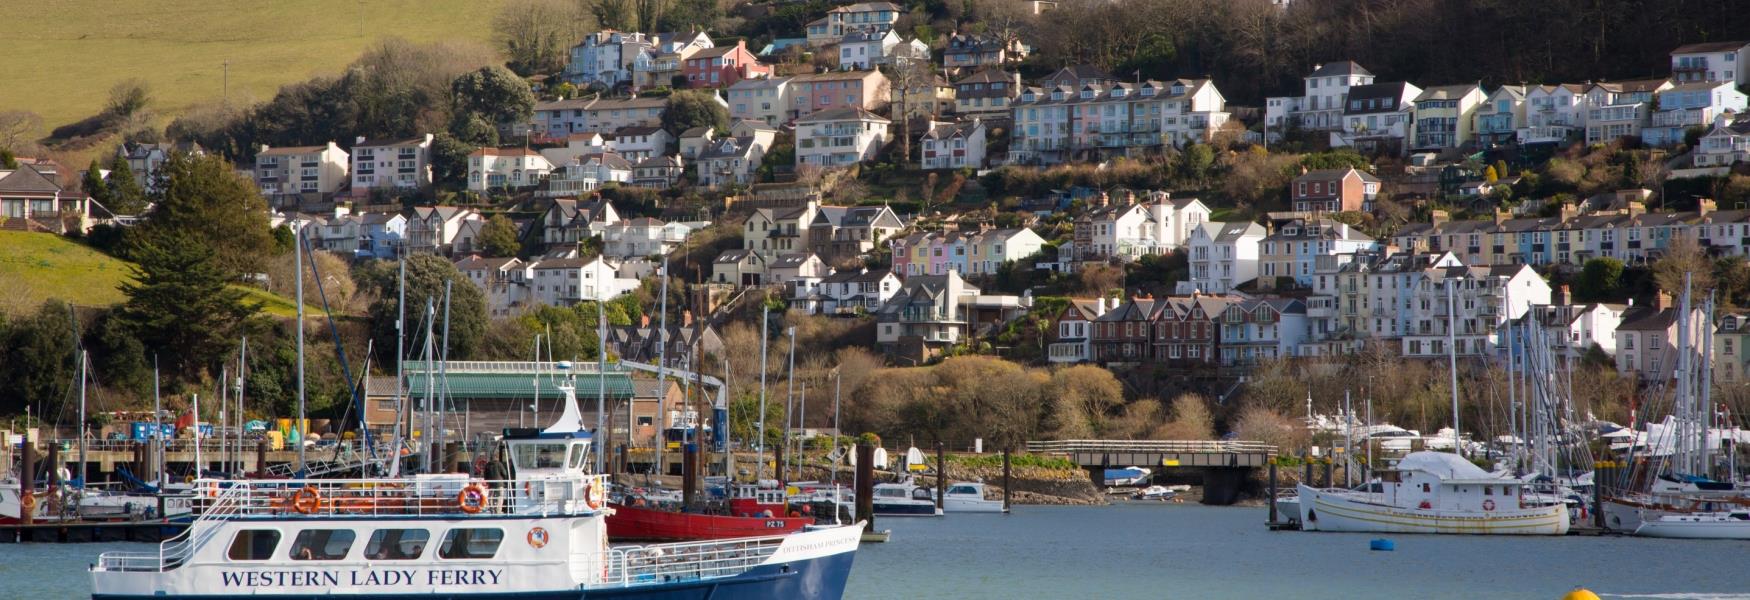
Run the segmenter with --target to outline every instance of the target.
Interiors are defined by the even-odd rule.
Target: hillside
[[[342,68],[372,42],[388,36],[417,41],[486,41],[491,20],[501,0],[290,0],[274,2],[248,2],[236,0],[61,0],[49,3],[22,3],[0,13],[0,72],[7,73],[5,85],[0,85],[0,110],[28,110],[42,115],[47,129],[88,117],[100,109],[112,84],[136,76],[149,82],[159,113],[177,113],[199,102],[220,99],[225,91],[225,65],[228,61],[231,100],[266,100],[282,85]]]
[[[131,277],[131,264],[67,239],[53,234],[0,231],[0,289],[0,313],[17,314],[34,310],[47,299],[58,298],[79,306],[108,307],[126,299],[117,287]],[[268,314],[285,317],[295,316],[295,304],[289,299],[255,288],[243,288],[248,295],[246,301],[261,304]],[[310,307],[306,311],[320,314],[320,307]]]

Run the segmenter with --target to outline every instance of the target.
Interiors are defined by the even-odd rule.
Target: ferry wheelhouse
[[[1413,452],[1402,459],[1394,470],[1381,471],[1378,485],[1356,490],[1314,488],[1303,484],[1298,487],[1298,507],[1302,530],[1360,532],[1555,535],[1565,534],[1569,527],[1568,509],[1562,502],[1542,503],[1527,499],[1524,480],[1493,475],[1450,452]]]
[[[861,532],[861,525],[814,529],[785,535],[678,544],[609,546],[605,530],[607,477],[593,473],[591,437],[583,428],[570,381],[560,386],[569,404],[553,427],[504,440],[513,473],[510,479],[490,482],[461,474],[432,474],[401,478],[196,482],[205,497],[204,510],[186,532],[161,544],[155,552],[105,552],[91,569],[95,600],[136,600],[172,598],[258,597],[570,599],[595,598],[841,598]]]

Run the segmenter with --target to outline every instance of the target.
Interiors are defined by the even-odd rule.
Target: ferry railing
[[[597,495],[605,501],[608,478],[602,475],[564,476],[543,479],[503,480],[474,479],[464,474],[430,474],[401,479],[334,479],[246,481],[232,483],[239,491],[234,514],[245,517],[274,516],[344,517],[351,516],[465,516],[475,514],[573,514],[595,510],[587,505],[591,495]]]
[[[774,554],[783,543],[784,535],[732,540],[645,545],[614,548],[605,554],[605,571],[600,586],[615,587],[717,578],[741,574],[763,563]]]
[[[1247,441],[1183,441],[1161,440],[1061,440],[1057,441],[1030,441],[1026,443],[1026,451],[1034,453],[1113,452],[1164,452],[1187,453],[1257,453],[1277,454],[1277,446],[1261,442]]]
[[[169,570],[187,562],[196,550],[204,546],[219,530],[215,527],[199,527],[191,526],[161,543],[157,552],[107,552],[100,555],[97,566],[97,570],[114,571],[142,571],[153,572]],[[212,480],[201,480],[196,483],[211,491],[211,498],[204,512],[196,519],[196,523],[223,519],[236,513],[238,501],[244,494],[242,486],[218,487],[220,482]]]

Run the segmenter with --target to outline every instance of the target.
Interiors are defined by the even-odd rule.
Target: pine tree
[[[165,372],[193,375],[216,363],[228,352],[244,326],[259,310],[259,305],[244,304],[245,292],[227,285],[231,278],[221,266],[213,249],[196,237],[184,232],[159,230],[135,239],[129,256],[137,262],[133,282],[122,285],[121,290],[128,300],[117,310],[121,326],[138,338],[147,351],[155,353],[163,359]]]
[[[518,240],[516,225],[506,216],[499,214],[492,217],[482,227],[480,233],[480,242],[485,255],[489,257],[506,257],[515,256],[520,248]]]
[[[180,234],[190,236],[212,250],[220,267],[229,274],[255,273],[275,244],[268,225],[266,204],[252,181],[236,173],[231,163],[217,156],[198,156],[176,153],[159,168],[160,188],[155,197],[157,204],[142,227],[153,234]]]
[[[108,185],[104,178],[98,161],[93,158],[82,180],[82,187],[86,194],[99,205],[111,210],[115,210],[111,205]]]
[[[146,192],[136,179],[125,157],[118,155],[111,164],[110,174],[106,177],[108,206],[115,213],[131,215],[138,214],[144,210],[147,203]]]

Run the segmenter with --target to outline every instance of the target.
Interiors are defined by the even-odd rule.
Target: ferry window
[[[571,468],[576,469],[582,467],[586,453],[584,444],[575,444],[571,446],[569,462]]]
[[[513,455],[517,468],[533,468],[542,469],[563,467],[566,453],[565,443],[539,443],[537,444],[515,444]]]
[[[365,557],[369,560],[409,560],[418,559],[429,542],[429,531],[422,529],[379,529],[372,533],[365,550]]]
[[[339,560],[345,558],[356,537],[354,530],[344,529],[309,529],[298,532],[288,555],[294,560]]]
[[[1490,496],[1494,495],[1494,488],[1491,486],[1484,486],[1484,496]]]
[[[464,528],[448,530],[441,544],[439,556],[446,559],[483,559],[493,557],[503,539],[502,529],[490,528]]]
[[[237,533],[228,551],[228,557],[232,560],[266,560],[271,558],[273,550],[276,546],[281,534],[277,531],[269,530],[242,530]]]

